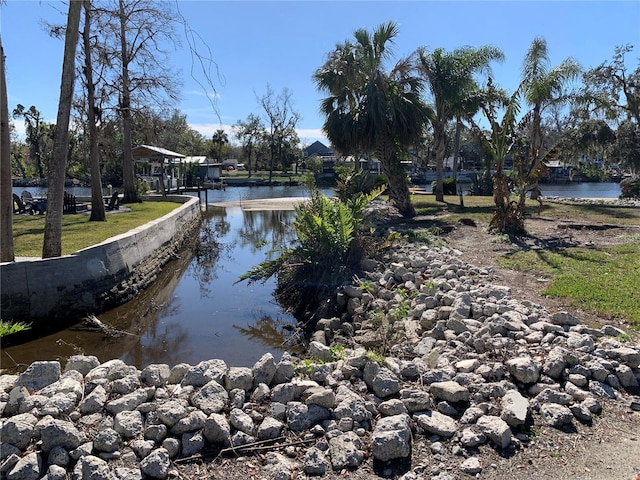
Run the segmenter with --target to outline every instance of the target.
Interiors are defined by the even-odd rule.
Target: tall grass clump
[[[324,196],[316,187],[312,186],[310,190],[311,195],[309,201],[301,203],[296,207],[294,224],[297,240],[294,245],[283,249],[278,257],[261,263],[241,276],[239,280],[258,281],[265,281],[273,276],[277,277],[277,285],[275,294],[277,301],[298,318],[312,316],[313,312],[320,315],[332,307],[325,300],[334,288],[351,278],[357,270],[361,259],[365,257],[372,247],[373,243],[365,214],[365,206],[382,193],[380,188],[367,194],[360,192],[344,200]]]

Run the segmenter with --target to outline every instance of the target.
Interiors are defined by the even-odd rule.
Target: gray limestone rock
[[[214,380],[213,380],[201,387],[201,388],[191,399],[191,403],[208,415],[212,413],[217,413],[223,410],[229,403],[229,396],[227,392],[221,384]]]
[[[617,360],[627,365],[631,368],[635,369],[640,367],[640,349],[636,348],[626,347],[618,347],[620,348],[607,349],[606,352],[607,356],[612,359]]]
[[[25,450],[34,436],[35,432],[35,428],[38,421],[36,417],[30,413],[22,413],[24,414],[19,414],[5,420],[0,429],[0,438],[3,444],[6,443],[12,445],[21,450]]]
[[[540,367],[531,357],[527,356],[526,357],[522,357],[511,359],[506,362],[506,366],[513,377],[518,381],[527,384],[532,384],[538,381],[540,374]]]
[[[211,443],[219,445],[228,446],[230,443],[231,433],[230,435],[231,428],[225,415],[216,413],[212,413],[207,419],[203,431],[205,438]]]
[[[252,418],[242,410],[237,408],[233,408],[229,414],[229,422],[232,427],[249,435],[253,434],[254,424]]]
[[[88,374],[92,369],[100,365],[99,359],[95,356],[81,355],[72,355],[67,361],[64,371],[65,373],[74,370],[80,372],[84,376]]]
[[[146,367],[141,371],[140,376],[140,380],[145,384],[153,386],[158,387],[166,385],[169,379],[171,374],[171,370],[168,364],[151,364]]]
[[[205,441],[202,432],[187,432],[181,435],[182,456],[189,457],[197,454],[201,452],[205,445]]]
[[[20,458],[7,474],[7,480],[35,480],[39,479],[41,475],[42,461],[40,455],[34,452],[31,452]]]
[[[468,402],[470,397],[469,390],[458,383],[454,381],[448,381],[444,382],[436,382],[431,384],[429,390],[430,394],[437,399],[439,399],[454,403],[461,402]]]
[[[59,362],[55,361],[36,361],[31,364],[23,373],[21,373],[15,383],[16,387],[24,387],[31,391],[37,391],[59,380],[61,375],[61,367]]]
[[[253,386],[253,373],[251,369],[247,367],[230,367],[225,377],[224,385],[227,391],[230,391],[236,389],[240,389],[246,391],[251,390]]]
[[[89,455],[80,458],[75,467],[73,473],[73,478],[81,480],[112,480],[112,475],[109,469],[107,462],[95,456]]]
[[[67,473],[66,468],[58,465],[50,465],[47,470],[46,477],[43,477],[43,480],[67,480]]]
[[[109,428],[103,428],[96,433],[93,439],[93,445],[96,450],[103,452],[112,453],[118,451],[122,443],[122,439],[116,430]]]
[[[265,353],[252,367],[254,383],[253,384],[255,388],[260,384],[271,385],[277,371],[277,366],[271,353]]]
[[[164,448],[158,448],[146,457],[140,462],[140,467],[144,474],[155,479],[166,479],[168,475],[170,463],[170,459],[169,452]]]
[[[476,475],[482,473],[482,466],[480,461],[478,457],[470,457],[463,461],[460,465],[460,470],[465,473],[469,475]]]
[[[517,427],[524,424],[527,418],[529,411],[529,401],[516,390],[508,390],[501,401],[501,406],[502,410],[501,417],[510,427]]]
[[[88,415],[92,413],[101,412],[107,402],[107,392],[102,385],[98,385],[93,391],[82,400],[78,406],[80,412],[84,415]]]
[[[40,438],[42,441],[42,450],[47,453],[55,446],[59,446],[69,450],[74,449],[86,441],[85,437],[76,427],[73,423],[67,421],[54,419],[54,420],[41,421],[38,425],[40,432]]]
[[[303,466],[303,470],[307,475],[314,476],[320,476],[325,475],[330,464],[330,463],[323,451],[316,447],[312,447],[306,451]]]
[[[457,422],[452,418],[435,411],[424,411],[422,412],[416,412],[413,417],[414,421],[422,428],[428,432],[446,438],[452,437],[456,432],[458,428]]]
[[[567,365],[565,358],[565,349],[561,347],[554,347],[548,354],[545,361],[543,368],[543,373],[554,379],[559,379],[561,376],[563,371]]]
[[[460,443],[463,447],[468,448],[472,448],[485,443],[487,438],[482,434],[477,432],[470,428],[466,428],[461,432],[460,437]]]
[[[288,427],[294,431],[300,431],[305,430],[318,423],[331,417],[330,411],[317,405],[306,405],[300,402],[290,402],[287,406],[287,411],[286,415]]]
[[[336,398],[334,393],[332,389],[326,388],[321,388],[309,395],[304,402],[308,405],[314,404],[328,409],[334,408],[336,405]]]
[[[360,438],[353,432],[347,432],[331,438],[329,441],[329,454],[332,466],[334,470],[339,471],[345,468],[358,467],[364,459],[363,450],[363,444]]]
[[[124,438],[132,438],[137,436],[143,432],[143,418],[141,413],[136,410],[132,411],[124,411],[116,414],[114,420],[114,430]]]
[[[406,388],[400,391],[400,399],[408,412],[413,412],[428,410],[432,408],[433,404],[429,393],[423,390]]]
[[[177,435],[181,435],[187,432],[191,432],[202,429],[204,427],[207,417],[201,410],[195,410],[190,412],[187,416],[182,418],[171,427],[171,433]]]
[[[613,399],[617,398],[617,395],[615,391],[612,387],[599,381],[590,380],[589,383],[589,391],[597,396],[602,397]]]
[[[224,379],[228,368],[225,362],[221,360],[209,360],[198,363],[196,366],[189,367],[181,382],[182,385],[189,385],[195,387],[202,387],[210,382],[214,381],[220,384],[224,384]]]
[[[573,415],[570,409],[563,405],[553,403],[541,405],[540,410],[541,415],[546,424],[555,427],[561,427],[568,424],[571,424],[573,420]]]
[[[485,415],[479,418],[476,425],[480,432],[485,435],[488,439],[501,448],[506,448],[511,442],[512,433],[508,424],[498,416]]]
[[[285,404],[295,399],[295,386],[291,383],[282,383],[273,387],[271,394],[271,398],[272,402],[282,403]]]
[[[380,403],[377,408],[379,413],[383,416],[390,416],[403,414],[408,412],[408,411],[404,403],[399,399],[391,399]]]
[[[371,438],[371,447],[374,458],[381,461],[388,461],[394,459],[410,457],[411,451],[411,442],[410,417],[406,414],[381,418],[377,423]]]
[[[573,326],[578,325],[581,323],[579,318],[575,317],[574,315],[570,313],[565,311],[556,312],[551,315],[550,319],[553,324],[562,326],[565,325]]]
[[[284,428],[284,424],[280,421],[272,417],[266,416],[258,427],[257,432],[257,436],[258,440],[274,439],[280,436]]]
[[[364,380],[373,391],[375,395],[382,399],[387,398],[398,393],[400,390],[400,383],[398,378],[392,371],[385,367],[380,367],[376,362],[368,362],[364,369]]]
[[[552,388],[544,388],[537,396],[536,394],[535,401],[540,405],[547,404],[549,403],[563,405],[569,405],[573,401],[573,397],[569,394]]]
[[[148,401],[153,395],[154,391],[153,387],[146,387],[144,388],[140,388],[132,392],[121,397],[106,403],[105,408],[108,412],[114,415],[120,412],[133,410],[140,405]]]
[[[188,405],[186,401],[178,399],[170,399],[165,402],[158,404],[155,413],[160,421],[169,428],[174,426],[179,420],[187,416],[188,412],[187,407]]]

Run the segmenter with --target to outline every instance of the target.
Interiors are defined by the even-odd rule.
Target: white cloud
[[[327,138],[323,130],[318,128],[319,129],[298,129],[296,130],[303,146],[309,145],[317,141],[321,142],[327,146],[330,146],[330,143]]]
[[[230,138],[234,136],[233,126],[232,125],[216,123],[189,123],[189,126],[193,129],[197,131],[207,138],[211,138],[212,136],[217,130],[222,129],[225,131]]]
[[[187,90],[183,92],[183,94],[189,96],[205,97],[211,99],[217,99],[222,98],[221,94],[217,92],[211,92],[203,90]]]

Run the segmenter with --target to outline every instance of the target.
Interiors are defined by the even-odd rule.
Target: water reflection
[[[283,312],[273,299],[274,279],[261,284],[236,283],[240,275],[273,254],[274,250],[292,242],[295,237],[292,226],[294,213],[290,211],[243,211],[239,206],[225,209],[209,209],[201,235],[201,248],[180,252],[179,258],[169,263],[151,287],[140,293],[133,301],[98,316],[101,321],[126,333],[117,338],[105,337],[102,333],[84,331],[78,326],[22,345],[1,349],[3,370],[19,364],[22,368],[36,360],[64,360],[71,355],[81,353],[95,355],[102,361],[119,358],[140,368],[152,363],[167,363],[171,365],[184,362],[194,364],[206,359],[221,358],[230,365],[251,366],[267,351],[279,358],[284,350],[292,350],[286,341],[290,328],[297,320]]]
[[[239,231],[239,235],[244,246],[250,248],[252,253],[255,254],[266,246],[270,247],[267,255],[272,256],[273,251],[280,248],[291,244],[295,239],[295,232],[291,225],[292,216],[291,211],[277,210],[272,211],[242,211],[244,220],[242,228]]]

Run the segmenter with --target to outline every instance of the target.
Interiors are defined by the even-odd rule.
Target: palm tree
[[[489,123],[490,129],[487,136],[472,118],[471,121],[474,132],[484,148],[489,161],[488,169],[493,169],[493,196],[496,209],[490,223],[490,229],[503,233],[524,233],[524,218],[511,202],[511,192],[508,181],[507,175],[504,169],[505,160],[511,152],[516,140],[517,118],[520,111],[520,97],[518,91],[509,96],[502,90],[494,86],[490,77],[487,86],[483,93],[483,100],[481,104],[481,110]],[[504,112],[501,121],[498,121],[497,115],[498,109]]]
[[[431,111],[420,99],[424,82],[414,73],[415,65],[411,57],[399,60],[390,70],[385,70],[385,65],[392,57],[391,47],[399,31],[395,22],[388,22],[379,26],[371,33],[362,28],[354,32],[355,42],[346,41],[337,45],[324,64],[313,75],[318,88],[329,95],[321,102],[321,110],[325,117],[324,130],[332,144],[340,153],[349,154],[355,151],[361,152],[374,151],[388,180],[390,197],[403,216],[415,216],[415,209],[411,203],[406,172],[401,162],[405,155],[407,148],[419,138],[428,122]]]
[[[509,97],[490,82],[484,94],[482,109],[491,127],[490,138],[481,137],[492,159],[494,171],[494,198],[496,210],[490,226],[494,229],[504,233],[525,233],[524,216],[527,190],[537,181],[543,161],[554,145],[546,145],[542,129],[542,115],[545,108],[564,102],[571,97],[564,93],[564,86],[580,72],[580,68],[572,59],[566,59],[558,67],[550,68],[546,42],[540,38],[535,38],[524,58],[521,82],[515,92]],[[512,177],[519,196],[518,201],[511,201],[507,180],[503,168],[506,156],[511,156],[514,161],[514,173]],[[516,119],[522,102],[532,108],[517,124]],[[504,115],[500,124],[496,119],[496,108],[504,108]]]
[[[443,201],[443,173],[445,153],[448,140],[446,129],[447,123],[455,118],[467,118],[473,116],[479,108],[479,88],[474,76],[479,73],[489,70],[490,61],[496,60],[500,61],[505,57],[499,49],[489,46],[484,46],[479,48],[465,47],[448,52],[441,48],[430,51],[423,48],[418,49],[418,68],[425,80],[434,105],[434,114],[431,119],[433,129],[436,155],[436,201]]]
[[[526,103],[531,109],[522,121],[528,125],[529,147],[522,174],[518,179],[518,187],[520,196],[519,207],[523,212],[525,204],[527,187],[532,183],[536,181],[543,161],[548,152],[552,149],[552,145],[545,145],[545,140],[542,129],[542,115],[545,108],[565,102],[571,97],[565,93],[565,86],[580,73],[581,68],[573,59],[567,58],[557,67],[549,68],[549,55],[546,41],[539,37],[535,37],[524,59],[522,70],[522,79],[518,89]]]
[[[222,154],[223,148],[228,142],[228,137],[223,129],[219,129],[212,135],[212,142],[216,148],[217,161],[222,163]]]

